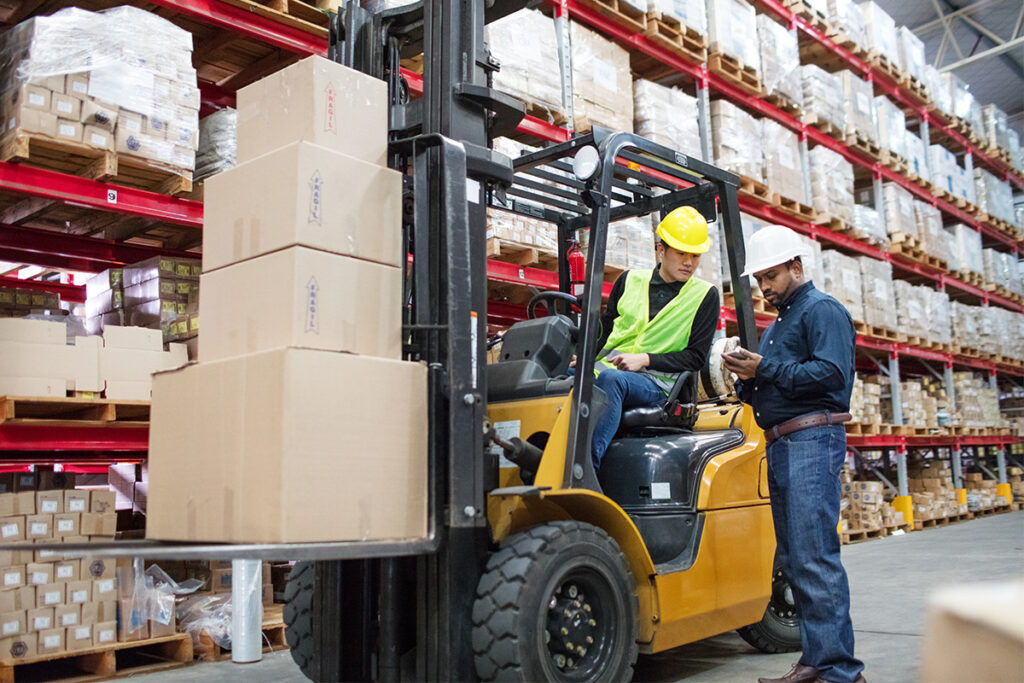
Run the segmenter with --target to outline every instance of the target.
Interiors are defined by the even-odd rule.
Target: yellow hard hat
[[[689,206],[681,206],[671,211],[660,223],[656,231],[656,235],[669,246],[679,251],[696,254],[702,254],[709,251],[711,242],[709,237],[707,222],[701,213]]]

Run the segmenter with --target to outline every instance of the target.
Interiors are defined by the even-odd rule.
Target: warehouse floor
[[[851,579],[853,621],[857,640],[857,655],[866,662],[865,677],[871,681],[915,681],[925,626],[927,597],[936,589],[965,581],[1021,579],[1021,562],[1024,558],[1024,512],[1015,512],[907,535],[844,546],[843,558]],[[748,646],[733,632],[650,657],[641,657],[637,665],[635,681],[752,682],[759,676],[784,674],[798,654],[762,655]],[[305,680],[286,652],[267,655],[261,663],[238,666],[229,662],[202,665],[145,676],[146,683],[173,683],[202,681],[264,683]]]

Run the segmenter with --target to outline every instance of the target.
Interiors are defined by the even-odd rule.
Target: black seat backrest
[[[567,317],[558,315],[520,322],[514,325],[506,332],[502,344],[499,362],[487,365],[488,401],[495,402],[531,398],[568,393],[572,386],[572,380],[557,379],[565,376],[574,351],[575,326]]]

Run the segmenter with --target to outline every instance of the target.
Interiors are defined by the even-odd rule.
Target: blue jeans
[[[767,448],[768,480],[777,545],[777,558],[791,586],[800,620],[802,651],[801,664],[818,669],[822,678],[837,683],[852,683],[865,666],[854,656],[854,634],[849,614],[850,604],[848,580],[840,558],[840,540],[837,533],[841,488],[839,476],[846,454],[846,430],[840,425],[809,428],[781,437]]]
[[[608,400],[607,408],[599,418],[594,428],[592,440],[592,457],[595,470],[600,467],[600,463],[610,443],[618,429],[624,409],[647,406],[658,406],[665,403],[667,395],[649,376],[639,373],[619,370],[595,364],[595,368],[600,371],[594,384],[605,392]],[[569,376],[573,376],[575,368],[569,368]]]

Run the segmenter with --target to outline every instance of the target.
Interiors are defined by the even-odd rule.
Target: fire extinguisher
[[[584,255],[577,240],[570,240],[570,245],[566,255],[569,270],[570,292],[577,297],[582,297],[585,287],[585,277],[586,267]]]

